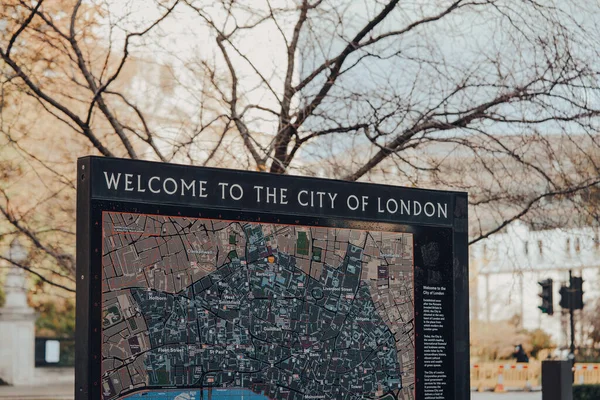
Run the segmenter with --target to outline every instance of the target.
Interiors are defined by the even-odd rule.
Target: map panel
[[[415,373],[414,368],[413,237],[407,233],[267,224],[221,220],[111,212],[104,212],[102,262],[103,297],[102,330],[102,387],[103,399],[324,399],[413,399]]]

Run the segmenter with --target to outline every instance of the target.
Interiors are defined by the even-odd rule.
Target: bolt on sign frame
[[[196,397],[278,399],[446,399],[465,400],[469,398],[468,228],[467,193],[416,189],[393,186],[90,156],[78,159],[77,218],[77,286],[76,399],[128,399],[173,398],[183,393]]]

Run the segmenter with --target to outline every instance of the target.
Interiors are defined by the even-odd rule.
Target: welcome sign
[[[79,159],[77,256],[78,254],[76,392],[77,399],[169,399],[190,398],[241,399],[468,399],[469,391],[467,253],[467,199],[464,193],[434,191],[310,178],[95,157]]]

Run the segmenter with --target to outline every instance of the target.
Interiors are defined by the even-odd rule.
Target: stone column
[[[0,310],[0,378],[12,386],[33,384],[35,364],[35,321],[37,317],[34,311],[27,303],[27,293],[25,285],[25,271],[20,268],[12,266],[6,276],[4,288],[6,301],[4,306]]]

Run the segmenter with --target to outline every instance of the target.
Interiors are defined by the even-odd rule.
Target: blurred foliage
[[[509,320],[493,322],[472,321],[471,330],[471,358],[480,362],[487,361],[512,359],[516,344],[521,344],[526,353],[534,358],[540,355],[541,350],[554,348],[555,346],[547,333],[540,329],[530,331],[519,329],[520,321],[519,317],[514,317]]]
[[[596,400],[600,399],[600,385],[573,385],[573,400]]]
[[[43,337],[75,337],[75,302],[69,299],[61,301],[51,300],[45,301],[40,303],[34,307],[39,314],[36,324],[36,336]]]
[[[540,329],[536,329],[528,332],[529,339],[531,346],[531,356],[538,358],[538,355],[542,349],[543,350],[555,347],[549,334],[544,331]]]
[[[484,322],[478,321],[472,323],[471,330],[471,357],[479,362],[511,358],[516,344],[522,344],[526,352],[530,352],[530,348],[525,344],[527,337],[523,334],[519,334],[517,327],[508,321],[492,322]]]
[[[589,331],[588,336],[591,342],[593,348],[600,348],[600,300],[596,300],[595,303],[590,304],[589,310],[586,314],[587,319],[589,323],[588,327]]]
[[[585,363],[600,363],[600,349],[594,348],[577,348],[576,353],[576,358],[578,362]]]

